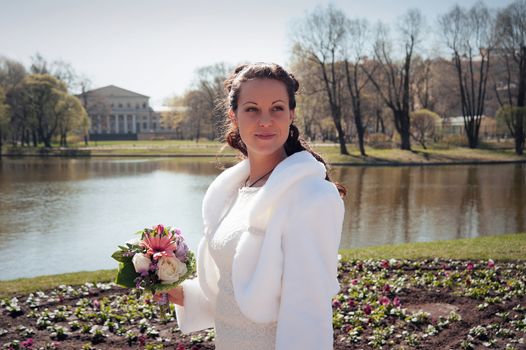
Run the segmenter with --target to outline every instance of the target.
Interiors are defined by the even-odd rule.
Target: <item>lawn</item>
[[[353,145],[348,145],[349,155],[341,155],[337,144],[327,143],[317,143],[312,145],[314,150],[318,152],[332,164],[349,165],[380,165],[433,164],[499,162],[526,162],[526,156],[517,156],[512,149],[493,146],[485,146],[480,149],[443,145],[438,145],[425,149],[414,144],[412,152],[398,149],[366,147],[367,157],[362,157],[357,147]],[[49,149],[26,147],[5,147],[4,154],[10,155],[63,156],[133,156],[138,157],[161,156],[176,156],[213,157],[219,156],[232,157],[236,155],[235,151],[221,143],[212,141],[201,141],[197,143],[192,141],[170,140],[158,140],[148,141],[104,141],[92,142],[87,147],[82,144],[72,144],[69,148],[63,149],[56,147]]]

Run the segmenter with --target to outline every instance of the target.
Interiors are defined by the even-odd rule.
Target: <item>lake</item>
[[[160,223],[180,227],[191,249],[196,249],[202,233],[201,202],[207,187],[219,172],[215,159],[169,158],[5,158],[0,161],[0,280],[77,271],[116,268],[116,263],[109,257],[117,246],[130,239],[137,230]],[[347,186],[346,213],[341,244],[342,248],[472,237],[526,231],[526,164],[390,167],[364,167],[334,166],[331,171],[331,177]]]

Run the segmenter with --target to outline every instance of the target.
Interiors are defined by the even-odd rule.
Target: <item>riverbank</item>
[[[526,233],[460,240],[406,244],[394,246],[364,248],[341,251],[342,257],[339,267],[340,292],[333,300],[333,322],[335,333],[335,349],[359,348],[364,349],[469,349],[489,347],[503,349],[520,349],[524,347],[526,324]],[[3,298],[0,304],[0,340],[5,348],[86,349],[126,349],[139,346],[146,349],[213,349],[213,331],[204,331],[183,336],[177,327],[172,308],[165,321],[161,320],[159,307],[146,295],[135,294],[109,283],[92,283],[96,280],[107,281],[113,276],[115,270],[107,270],[0,282],[0,290]]]
[[[427,149],[414,145],[412,151],[404,151],[399,149],[366,147],[367,157],[362,157],[356,147],[348,144],[349,155],[339,155],[339,145],[325,143],[323,144],[313,144],[313,149],[325,157],[330,164],[337,165],[379,165],[434,165],[457,164],[480,164],[526,162],[526,155],[520,156],[516,155],[511,147],[505,144],[485,144],[479,149],[446,145],[436,145]],[[6,147],[2,155],[12,157],[31,156],[88,157],[188,157],[221,158],[232,159],[237,155],[234,151],[220,143],[207,141],[198,143],[187,141],[110,141],[93,143],[88,147],[78,145],[70,148],[58,148]]]
[[[349,249],[341,249],[340,253],[344,259],[424,259],[437,258],[446,259],[479,260],[490,259],[502,261],[526,260],[526,232],[524,233],[509,234],[463,239],[409,243]],[[114,278],[116,269],[69,273],[11,280],[4,281],[0,280],[0,298],[9,297],[18,293],[30,293],[40,290],[53,288],[61,284],[80,285],[89,282],[109,282]]]

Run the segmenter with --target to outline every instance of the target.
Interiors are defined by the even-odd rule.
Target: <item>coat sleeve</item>
[[[276,350],[312,349],[321,350],[333,349],[332,306],[332,298],[339,290],[339,283],[337,277],[338,251],[340,241],[344,212],[343,202],[337,192],[331,191],[320,191],[304,201],[299,201],[302,205],[295,214],[291,214],[288,228],[283,232],[282,245],[284,259],[283,263],[282,290],[277,325]]]
[[[209,264],[210,257],[208,255],[206,240],[203,238],[199,244],[197,258],[197,269],[198,277],[193,279],[184,281],[181,285],[183,289],[184,297],[184,306],[175,305],[175,309],[178,325],[182,333],[186,334],[192,332],[209,328],[214,326],[214,318],[215,306],[206,296],[201,286],[199,279],[206,280],[206,275],[212,275],[214,267]]]

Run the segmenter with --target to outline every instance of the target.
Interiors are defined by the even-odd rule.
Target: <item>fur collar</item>
[[[257,193],[249,210],[247,226],[263,234],[267,222],[271,215],[276,202],[278,202],[285,191],[301,179],[312,176],[324,179],[326,175],[326,170],[323,164],[319,162],[307,151],[301,151],[291,155],[278,164],[263,187]],[[243,182],[249,176],[250,164],[248,159],[245,159],[222,172],[210,185],[205,195],[203,203],[203,215],[205,231],[205,236],[209,236],[214,232]]]

